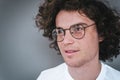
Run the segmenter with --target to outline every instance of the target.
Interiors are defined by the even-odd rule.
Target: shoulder
[[[99,75],[97,79],[95,80],[120,80],[120,72],[117,70],[106,64],[102,62],[101,63],[102,65],[100,74]]]
[[[55,67],[42,71],[42,73],[52,73],[50,72],[58,73],[66,69],[66,64],[64,63],[61,64]]]
[[[52,68],[42,71],[40,75],[37,80],[44,80],[42,79],[49,80],[53,79],[58,78],[59,80],[59,77],[63,76],[64,73],[63,73],[66,69],[66,65],[67,64],[63,63],[59,65],[53,68]],[[56,79],[56,80],[57,80],[58,79]]]
[[[113,68],[112,67],[105,64],[104,65],[104,66],[106,70],[106,80],[120,80],[120,71],[117,70]]]

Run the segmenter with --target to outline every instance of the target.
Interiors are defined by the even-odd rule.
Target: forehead
[[[63,27],[68,27],[75,24],[80,23],[85,23],[89,25],[90,24],[94,22],[95,21],[93,21],[86,16],[85,14],[81,13],[80,13],[77,11],[67,11],[63,10],[61,11],[57,14],[55,22],[56,22],[56,26]]]

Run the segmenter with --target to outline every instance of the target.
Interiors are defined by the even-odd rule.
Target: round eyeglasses
[[[58,42],[60,42],[64,40],[65,35],[65,31],[68,30],[70,31],[70,33],[72,36],[73,37],[76,39],[80,39],[84,37],[85,33],[85,28],[89,27],[95,24],[96,23],[94,23],[90,25],[88,25],[84,23],[77,23],[79,24],[75,24],[71,26],[69,27],[71,28],[66,29],[60,28],[62,27],[58,27],[54,29],[53,28],[52,35],[53,39],[57,41]]]

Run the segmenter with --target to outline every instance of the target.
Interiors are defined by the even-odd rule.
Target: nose
[[[74,39],[69,31],[70,30],[66,30],[66,31],[63,42],[65,44],[70,44],[74,43]]]

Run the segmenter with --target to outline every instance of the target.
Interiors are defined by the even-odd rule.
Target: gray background
[[[39,32],[35,25],[34,19],[37,13],[39,4],[43,3],[43,0],[0,0],[0,80],[35,80],[38,76],[42,70],[55,66],[63,62],[62,57],[58,55],[57,54],[55,50],[49,48],[49,43],[50,43],[47,38],[42,37],[42,32]],[[107,62],[106,63],[115,68],[119,70],[120,70],[120,66],[119,59],[120,61],[120,56],[117,56],[119,57],[112,62],[113,63]],[[120,9],[120,0],[109,0],[113,7]]]

